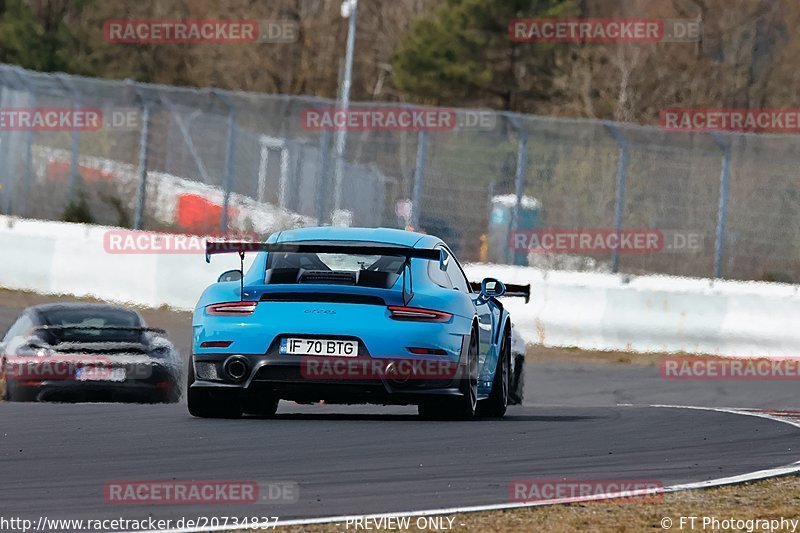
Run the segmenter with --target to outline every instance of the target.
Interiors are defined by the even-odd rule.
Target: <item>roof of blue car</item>
[[[275,242],[281,243],[305,241],[346,241],[371,242],[412,247],[422,239],[430,236],[415,232],[389,228],[330,227],[310,227],[283,231],[278,234]]]

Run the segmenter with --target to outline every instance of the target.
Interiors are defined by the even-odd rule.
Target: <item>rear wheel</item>
[[[180,401],[181,393],[181,389],[178,376],[170,380],[169,385],[166,390],[157,401],[164,403],[177,403]]]
[[[279,399],[269,394],[263,393],[252,393],[246,395],[242,401],[242,409],[245,414],[268,417],[275,415],[279,404]]]
[[[480,402],[478,412],[480,416],[499,418],[503,417],[506,412],[508,404],[509,396],[510,360],[510,335],[504,334],[503,340],[499,352],[497,366],[495,372],[491,391],[488,398]]]
[[[477,406],[477,375],[478,343],[477,336],[473,330],[470,339],[467,361],[467,376],[461,380],[460,385],[462,394],[454,398],[442,398],[435,400],[429,400],[419,405],[418,410],[420,417],[427,419],[463,420],[470,420],[475,417]]]
[[[242,409],[240,405],[238,391],[232,391],[224,390],[216,391],[197,389],[191,387],[195,380],[192,360],[190,358],[187,376],[187,400],[189,413],[193,416],[203,418],[239,418],[242,414]]]

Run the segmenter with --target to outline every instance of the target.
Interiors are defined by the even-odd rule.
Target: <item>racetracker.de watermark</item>
[[[175,234],[130,230],[108,230],[103,235],[103,244],[105,252],[109,254],[182,254],[205,253],[209,242],[212,248],[229,249],[222,247],[229,241],[241,242],[253,244],[261,241],[259,235],[253,232],[217,232],[202,236],[195,235]]]
[[[703,234],[678,230],[622,230],[618,231],[605,229],[548,229],[546,230],[512,231],[509,235],[509,246],[514,253],[551,253],[574,254],[603,254],[615,251],[626,254],[639,254],[697,252],[703,249]]]
[[[5,377],[21,381],[42,381],[65,380],[90,381],[107,381],[114,380],[118,374],[116,370],[119,365],[106,356],[89,354],[69,355],[52,355],[33,353],[29,356],[7,355],[2,370]],[[149,376],[136,376],[140,378]],[[149,367],[144,367],[149,372]]]
[[[37,520],[25,518],[0,516],[0,531],[27,533],[31,531],[45,532],[78,531],[110,532],[117,531],[154,531],[181,530],[205,531],[210,529],[217,530],[264,530],[275,529],[279,520],[279,516],[255,516],[251,515],[239,516],[205,516],[193,515],[189,517],[158,519],[151,516],[139,519],[115,518],[50,518],[40,515]]]
[[[800,109],[784,109],[780,108],[764,109],[720,108],[668,108],[661,111],[660,116],[661,128],[668,131],[709,132],[775,133],[800,133]]]
[[[307,379],[366,380],[379,380],[383,378],[399,382],[404,382],[410,380],[451,380],[456,376],[458,369],[458,364],[450,361],[401,358],[383,359],[364,357],[345,358],[321,356],[304,356],[301,361],[301,376]]]
[[[103,25],[104,40],[113,43],[136,44],[192,43],[290,43],[298,41],[299,27],[297,21],[287,20],[221,20],[217,19],[187,20],[161,19],[139,20],[128,19],[126,20],[106,20]]]
[[[650,503],[663,501],[664,486],[662,482],[657,480],[637,479],[600,479],[596,480],[582,479],[576,480],[554,479],[518,479],[512,481],[509,486],[509,495],[512,502],[565,503],[581,501],[590,501],[621,498],[625,503]]]
[[[571,42],[594,43],[624,42],[641,43],[668,42],[695,42],[700,40],[702,35],[702,24],[699,20],[683,19],[636,19],[614,18],[549,18],[533,18],[529,19],[514,19],[509,22],[508,29],[509,38],[515,42]]]
[[[97,131],[103,127],[103,111],[98,108],[79,108],[39,107],[21,107],[17,108],[0,108],[0,131],[71,131],[75,130],[82,131]]]
[[[716,357],[664,356],[659,361],[659,367],[661,378],[668,380],[800,380],[800,359],[789,358],[781,359],[728,358]]]
[[[493,130],[496,125],[496,113],[489,111],[481,110],[438,108],[380,107],[369,107],[349,108],[345,110],[332,107],[324,108],[308,108],[301,111],[301,126],[305,131],[315,132],[345,130],[350,131],[423,131],[438,132],[470,129]]]
[[[142,109],[133,107],[80,108],[68,107],[17,107],[13,108],[0,108],[0,131],[36,131],[49,132],[72,131],[85,131],[92,132],[101,130],[130,131],[139,131],[142,126]]]
[[[249,480],[197,480],[187,481],[165,480],[153,481],[110,481],[104,485],[104,501],[109,504],[137,505],[146,504],[154,505],[207,504],[262,504],[295,503],[299,500],[299,485],[293,481],[282,481],[260,482]]]

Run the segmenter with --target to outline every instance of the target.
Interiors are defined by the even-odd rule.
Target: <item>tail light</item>
[[[398,320],[414,321],[433,322],[447,322],[452,318],[452,314],[440,311],[418,308],[399,306],[389,306],[388,308],[391,314],[391,318]]]
[[[256,308],[258,302],[250,301],[238,301],[234,302],[230,302],[214,304],[210,305],[205,308],[208,315],[219,316],[244,316],[253,314]]]

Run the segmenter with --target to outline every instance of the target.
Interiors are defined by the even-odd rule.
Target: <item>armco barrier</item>
[[[104,247],[104,235],[109,231],[119,231],[119,228],[21,219],[0,216],[0,248],[2,255],[0,266],[0,286],[9,289],[34,291],[39,293],[88,296],[140,306],[155,307],[165,305],[179,309],[192,309],[204,287],[215,281],[221,272],[240,266],[236,254],[216,256],[212,264],[207,264],[202,253],[165,254],[160,253],[140,254],[109,254]],[[253,257],[245,263],[246,269]]]
[[[621,350],[639,352],[683,352],[745,357],[794,357],[800,353],[800,297],[797,286],[765,283],[717,281],[659,276],[626,277],[620,275],[539,270],[527,267],[475,264],[466,266],[467,276],[476,281],[489,276],[511,283],[532,283],[532,297],[529,304],[518,298],[505,299],[516,328],[529,343],[597,350]],[[86,296],[150,307],[165,305],[178,309],[192,309],[203,288],[225,270],[239,267],[236,255],[217,256],[209,266],[200,254],[108,254],[104,247],[104,233],[118,228],[17,219],[0,216],[0,287],[50,294]]]
[[[583,349],[670,353],[681,352],[743,357],[797,357],[800,353],[800,296],[798,286],[758,282],[737,282],[657,276],[638,277],[607,274],[539,270],[526,267],[474,264],[466,267],[468,275],[475,280],[490,276],[512,283],[532,283],[531,303],[526,304],[520,299],[510,298],[505,301],[515,326],[527,342],[559,347],[577,347]]]

